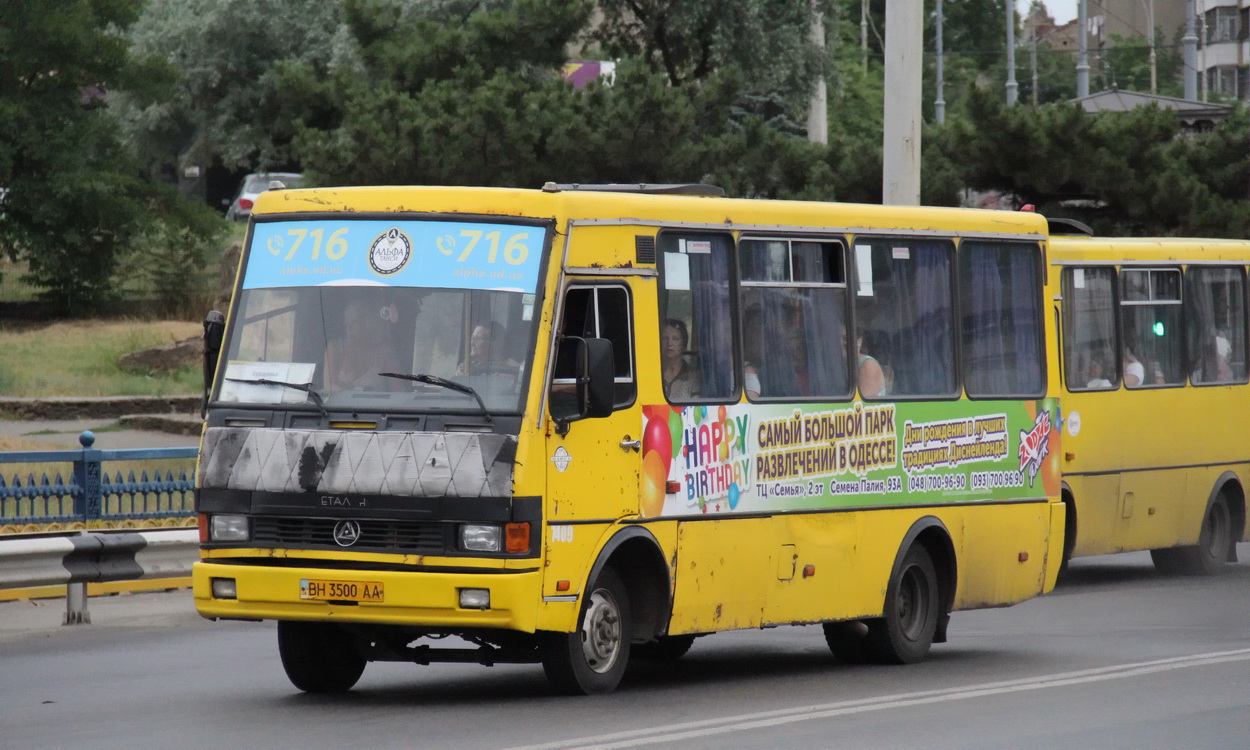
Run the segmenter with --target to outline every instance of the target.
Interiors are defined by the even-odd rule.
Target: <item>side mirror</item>
[[[588,338],[584,340],[586,354],[585,359],[585,368],[578,371],[579,402],[585,405],[585,416],[589,418],[599,418],[609,416],[613,411],[615,369],[612,345],[609,340],[600,338]]]
[[[614,357],[611,341],[604,339],[572,337],[564,337],[558,344],[555,374],[550,393],[550,412],[553,419],[565,431],[569,422],[587,418],[605,417],[612,413],[614,397]]]
[[[203,369],[204,387],[201,410],[201,417],[205,417],[209,394],[215,378],[215,374],[224,335],[225,317],[221,312],[214,310],[207,313],[203,325],[204,329],[203,338]]]

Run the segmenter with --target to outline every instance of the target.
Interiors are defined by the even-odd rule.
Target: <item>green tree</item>
[[[352,49],[341,32],[341,5],[323,0],[148,0],[140,17],[126,32],[133,54],[164,59],[177,74],[170,96],[154,101],[122,93],[114,111],[151,169],[210,164],[216,159],[230,169],[279,167],[291,163],[290,142],[293,134],[281,114],[284,104],[278,93],[275,66],[281,62],[297,62],[323,69],[352,63]]]
[[[129,57],[126,42],[116,32],[137,18],[140,0],[79,0],[63,3],[53,12],[36,0],[8,0],[0,9],[0,141],[0,185],[8,189],[0,216],[0,247],[28,265],[29,281],[43,289],[44,299],[63,311],[108,300],[112,289],[111,275],[119,257],[133,250],[133,240],[160,220],[191,228],[200,234],[210,231],[205,215],[180,201],[173,191],[147,181],[122,143],[106,108],[111,92],[126,86],[137,92],[155,93],[154,86],[167,79],[166,68],[154,61]]]
[[[1015,193],[1046,214],[1086,219],[1101,234],[1245,236],[1250,229],[1250,206],[1246,201],[1246,118],[1242,112],[1209,134],[1185,135],[1174,112],[1146,106],[1127,112],[1086,113],[1076,104],[1006,107],[996,96],[979,90],[970,97],[969,115],[950,122],[951,132],[943,136],[948,160],[963,159],[969,166],[966,176],[969,187]]]

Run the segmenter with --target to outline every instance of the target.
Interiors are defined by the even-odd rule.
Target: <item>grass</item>
[[[193,394],[202,389],[202,375],[198,362],[170,374],[144,375],[118,369],[118,359],[125,353],[170,343],[202,334],[202,324],[184,321],[84,320],[41,323],[0,324],[0,396],[27,397],[139,395],[158,396]]]

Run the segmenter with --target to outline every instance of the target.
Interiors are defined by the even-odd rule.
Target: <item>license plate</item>
[[[300,579],[300,598],[308,600],[334,600],[379,603],[384,602],[384,585],[380,582],[343,581],[312,579]]]

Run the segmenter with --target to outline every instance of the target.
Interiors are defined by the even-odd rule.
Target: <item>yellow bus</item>
[[[1250,476],[1250,438],[1246,431],[1247,376],[1246,267],[1250,260],[1250,242],[1231,240],[1098,238],[1071,234],[1051,238],[1050,272],[1056,310],[1062,310],[1062,352],[1064,380],[1064,496],[1067,510],[1065,560],[1074,557],[1148,549],[1160,572],[1215,575],[1226,561],[1236,561],[1236,541],[1246,538],[1245,485]]]
[[[945,637],[951,611],[1013,604],[1050,590],[1057,576],[1063,542],[1053,344],[1057,332],[1044,300],[1046,222],[1037,214],[725,199],[706,186],[577,186],[549,184],[538,190],[394,187],[267,191],[254,208],[227,324],[219,314],[206,321],[207,417],[198,474],[202,559],[193,568],[195,605],[205,618],[277,620],[281,661],[294,686],[313,693],[350,690],[369,661],[539,663],[558,690],[594,694],[615,689],[631,657],[676,658],[699,636],[734,629],[820,623],[835,655],[900,663],[916,662]]]

